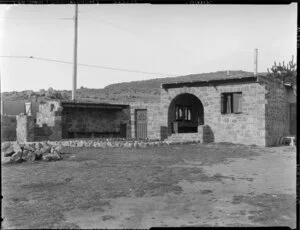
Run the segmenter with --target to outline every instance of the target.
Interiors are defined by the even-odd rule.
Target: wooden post
[[[77,38],[78,20],[78,4],[76,4],[75,7],[75,25],[74,48],[74,59],[73,79],[72,96],[72,101],[75,101],[75,95],[77,79]]]
[[[256,49],[258,48],[254,49],[254,76],[258,75],[257,74],[257,72],[258,62],[257,64],[258,60],[258,49]]]

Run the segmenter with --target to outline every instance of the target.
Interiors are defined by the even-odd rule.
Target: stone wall
[[[136,110],[139,109],[146,109],[147,111],[147,138],[150,139],[154,139],[161,140],[165,139],[167,135],[166,134],[167,130],[166,129],[167,126],[162,126],[160,117],[162,116],[161,109],[161,104],[159,103],[130,103],[130,117],[131,123],[130,121],[131,127],[131,136],[132,138],[136,138]]]
[[[19,116],[18,114],[16,118],[17,122],[17,127],[16,131],[17,135],[17,141],[20,142],[27,142],[34,141],[34,125],[35,127],[34,121],[34,117],[21,114]]]
[[[64,108],[62,113],[63,135],[64,138],[68,138],[73,132],[75,136],[78,135],[82,135],[86,137],[108,136],[121,137],[121,126],[126,127],[126,136],[130,135],[130,128],[129,109],[125,108],[121,110],[112,109],[90,108],[78,108]]]
[[[259,80],[265,87],[265,99],[266,103],[265,108],[265,118],[266,140],[266,145],[269,146],[276,145],[281,137],[288,135],[289,131],[289,124],[290,120],[289,111],[289,100],[288,89],[283,85],[281,81],[274,79],[265,77],[261,77]]]
[[[62,108],[60,102],[56,101],[48,101],[39,105],[39,110],[36,115],[35,138],[37,140],[58,140],[62,139]]]
[[[187,87],[164,89],[161,90],[161,116],[159,116],[161,126],[168,126],[168,112],[169,106],[173,99],[179,94],[188,93],[192,94],[198,97],[202,103],[204,108],[204,117],[205,133],[209,142],[213,138],[215,142],[226,142],[246,144],[266,145],[265,137],[266,133],[265,128],[265,87],[255,82],[252,83],[246,83],[214,86],[192,87]],[[221,92],[242,92],[242,113],[238,114],[221,114]],[[170,131],[167,135],[171,135]]]
[[[16,116],[3,115],[2,117],[1,115],[1,141],[16,141],[16,129],[17,125]]]

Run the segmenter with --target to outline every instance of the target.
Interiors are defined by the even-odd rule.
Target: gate
[[[138,109],[140,110],[136,110],[136,138],[139,139],[143,139],[147,138],[147,110],[145,109]]]

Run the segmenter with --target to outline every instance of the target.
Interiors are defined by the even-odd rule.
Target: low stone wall
[[[12,116],[6,115],[5,116],[1,116],[1,141],[15,141],[16,139],[16,129],[17,125],[16,116]]]

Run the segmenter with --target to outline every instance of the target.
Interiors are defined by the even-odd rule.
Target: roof
[[[103,103],[99,103],[81,102],[68,102],[64,101],[66,102],[61,102],[62,107],[65,108],[89,108],[106,109],[122,109],[127,107],[130,105],[122,104],[115,104]]]

